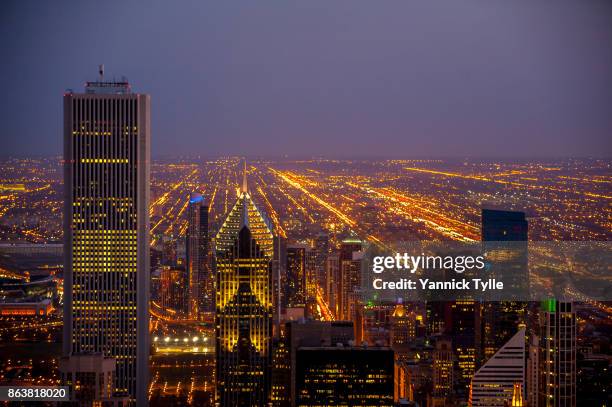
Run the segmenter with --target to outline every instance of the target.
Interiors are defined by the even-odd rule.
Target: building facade
[[[189,200],[188,207],[188,222],[186,248],[186,267],[188,279],[189,317],[194,320],[198,320],[207,313],[212,313],[214,304],[214,278],[211,272],[209,253],[210,249],[208,222],[208,206],[204,204],[203,196],[198,193],[192,193]]]
[[[469,406],[478,407],[503,407],[510,404],[516,397],[515,392],[517,388],[522,398],[525,386],[525,329],[521,329],[488,360],[476,373],[472,379],[470,390]]]
[[[306,307],[306,264],[307,246],[303,244],[295,244],[293,245],[288,245],[286,251],[286,268],[287,276],[286,283],[282,295],[286,299],[283,302],[283,309],[291,308]]]
[[[543,407],[576,407],[576,337],[577,333],[576,316],[573,303],[551,299],[543,302],[540,309],[539,362],[539,381],[538,385],[539,393],[538,406]]]
[[[64,339],[63,352],[65,357],[94,353],[101,353],[116,360],[113,389],[115,393],[127,394],[132,401],[145,406],[148,381],[148,355],[149,235],[150,99],[149,95],[132,93],[128,82],[106,82],[102,80],[95,82],[87,82],[85,93],[79,94],[70,92],[64,95],[64,178],[65,196],[64,217],[65,254],[64,277]]]
[[[357,405],[378,406],[394,406],[394,363],[393,352],[390,348],[337,346],[335,347],[303,347],[298,349],[296,353],[296,406],[327,406],[336,405],[353,406]]]
[[[222,406],[264,406],[269,400],[271,383],[272,341],[274,316],[272,267],[273,251],[273,233],[269,222],[254,204],[247,188],[245,169],[243,185],[236,203],[230,211],[216,236],[216,257],[217,279],[216,306],[216,351],[217,401]]]
[[[528,295],[529,285],[528,262],[528,223],[524,212],[502,210],[482,209],[482,231],[483,251],[487,253],[487,258],[492,260],[488,271],[489,277],[504,281],[504,301],[482,303],[482,314],[478,361],[480,364],[487,360],[514,335],[520,324],[524,324],[527,319],[527,304],[525,300]]]

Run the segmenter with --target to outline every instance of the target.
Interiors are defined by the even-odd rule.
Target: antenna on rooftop
[[[99,70],[100,80],[102,82],[104,78],[104,64],[100,64],[99,66]]]

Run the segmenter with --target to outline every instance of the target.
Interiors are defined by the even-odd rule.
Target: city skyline
[[[174,400],[181,405],[213,405],[221,385],[213,342],[218,331],[209,320],[196,321],[180,313],[182,298],[189,297],[189,285],[174,276],[184,271],[188,261],[186,236],[193,221],[188,208],[197,190],[210,209],[208,222],[219,249],[228,248],[247,214],[252,218],[247,222],[262,234],[265,247],[272,247],[267,230],[274,230],[279,236],[280,275],[289,278],[304,266],[306,302],[284,312],[270,312],[265,321],[281,316],[280,341],[271,326],[265,338],[273,347],[264,382],[276,406],[314,402],[330,405],[348,395],[348,389],[333,393],[332,387],[308,386],[316,380],[335,380],[325,373],[334,365],[337,383],[365,383],[364,363],[381,379],[354,393],[356,397],[380,400],[382,405],[398,398],[456,405],[469,399],[470,380],[483,361],[477,357],[476,329],[478,307],[474,301],[431,302],[405,301],[404,307],[389,301],[362,301],[355,272],[360,269],[362,245],[393,241],[397,237],[473,241],[517,235],[518,240],[531,239],[608,239],[604,212],[594,209],[608,200],[603,187],[608,181],[603,161],[559,161],[555,165],[483,163],[457,164],[435,161],[384,160],[379,162],[328,161],[289,162],[252,161],[245,167],[243,158],[210,161],[153,163],[149,213],[151,226],[151,380],[147,398],[154,407]],[[6,222],[21,219],[20,200],[47,202],[53,218],[53,194],[61,181],[53,181],[53,168],[32,160],[3,162],[3,199],[11,203],[9,215],[2,217],[4,241],[17,237],[34,238],[44,230],[36,226],[29,230]],[[591,365],[599,366],[606,349],[583,324],[575,329],[583,359],[557,365],[577,373],[557,387],[571,390],[573,399],[587,397],[587,389],[592,400],[601,398],[603,371],[588,370]],[[539,398],[537,377],[551,377],[557,370],[541,370],[549,349],[560,349],[559,340],[535,344],[528,383],[513,382],[513,399]],[[485,197],[522,202],[531,210],[528,234],[524,213],[506,211],[496,214],[479,211]],[[33,318],[55,321],[60,316],[47,304],[46,315],[31,318],[29,309],[46,305],[41,301],[23,304],[0,303],[17,322]],[[603,302],[578,303],[576,312],[602,330],[611,309]],[[33,249],[44,253],[55,249],[55,245],[15,243],[0,248],[22,256]],[[103,373],[114,372],[103,355],[83,355],[76,365],[99,362]],[[509,332],[520,327],[510,311],[494,332]],[[237,263],[256,267],[262,259],[242,258],[222,262],[224,268],[233,269]],[[281,282],[272,284],[281,304],[292,293]],[[220,379],[247,390],[255,384],[237,377]],[[216,316],[230,326],[236,307],[228,307]],[[260,371],[261,363],[251,357],[249,364],[240,364],[241,372]],[[298,268],[290,248],[308,245]],[[4,361],[2,366],[10,379],[16,362]],[[16,334],[27,339],[44,329],[34,326],[31,331]],[[42,208],[34,206],[28,212],[34,221]],[[26,181],[23,166],[38,175]],[[394,358],[394,373],[381,356]],[[291,397],[279,390],[289,386],[297,392]],[[231,356],[223,365],[223,371],[232,372]],[[12,326],[7,316],[0,327]],[[217,295],[231,297],[231,292],[219,291]],[[342,355],[354,355],[352,364]],[[297,341],[292,338],[304,324]],[[566,181],[576,182],[573,188],[566,187]],[[51,373],[43,378],[54,384]],[[572,338],[561,330],[558,337]],[[328,256],[316,256],[319,249]],[[537,325],[530,325],[538,335]]]
[[[98,64],[106,64],[106,78],[128,76],[136,90],[152,94],[153,157],[165,154],[308,156],[318,155],[344,157],[471,156],[479,157],[610,156],[609,136],[612,126],[606,107],[612,105],[609,42],[612,37],[612,7],[604,2],[558,2],[554,7],[543,1],[481,4],[476,2],[431,4],[421,3],[367,5],[356,1],[348,5],[311,2],[307,5],[262,3],[255,7],[240,2],[231,4],[185,3],[175,7],[159,3],[143,8],[136,4],[107,3],[103,9],[92,3],[73,3],[71,7],[11,2],[3,2],[0,20],[2,47],[11,63],[0,66],[0,77],[11,78],[0,97],[3,107],[2,154],[22,156],[61,153],[58,99],[67,88],[78,89],[83,81],[96,79]],[[88,26],[93,15],[105,25]],[[89,32],[86,37],[71,34],[80,30]]]
[[[189,0],[180,4],[63,3],[59,5],[8,2],[0,7],[0,40],[11,63],[0,65],[0,76],[12,79],[5,86],[0,161],[0,402],[32,401],[88,407],[229,406],[293,407],[346,405],[434,407],[571,407],[612,402],[612,279],[610,275],[612,124],[607,107],[612,105],[612,54],[605,52],[612,32],[612,4],[560,1],[554,8],[543,0],[479,4],[475,2],[345,3],[199,3]]]

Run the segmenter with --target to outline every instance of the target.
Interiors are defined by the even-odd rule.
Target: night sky
[[[152,94],[153,155],[216,154],[307,156],[432,156],[519,157],[612,155],[612,2],[589,0],[561,1],[536,0],[446,1],[211,1],[5,1],[0,2],[0,38],[2,91],[0,95],[0,155],[60,155],[62,143],[62,94],[67,87],[82,92],[84,81],[97,79],[97,65],[104,62],[108,77],[126,75],[135,91]]]

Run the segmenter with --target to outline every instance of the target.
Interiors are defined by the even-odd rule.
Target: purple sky
[[[81,92],[84,81],[97,78],[97,64],[105,63],[107,74],[126,75],[135,90],[153,95],[153,154],[323,155],[332,156],[516,156],[612,156],[612,2],[603,0],[379,1],[177,1],[137,2],[103,1],[5,1],[0,2],[0,36],[2,92],[0,98],[0,155],[55,154],[61,153],[62,93],[68,87]]]

